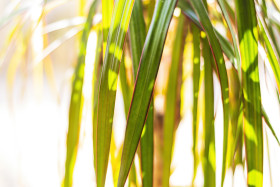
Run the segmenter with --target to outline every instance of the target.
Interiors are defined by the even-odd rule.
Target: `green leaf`
[[[146,118],[152,94],[155,81],[159,66],[167,32],[177,1],[173,0],[166,0],[164,1],[157,1],[155,10],[152,21],[145,43],[141,58],[133,96],[129,114],[127,122],[127,126],[125,136],[121,165],[118,183],[118,186],[120,187],[124,186],[131,165],[133,160]]]
[[[261,39],[263,40],[266,48],[267,55],[275,77],[278,88],[278,93],[280,93],[280,70],[279,61],[280,61],[276,51],[273,45],[272,45],[273,43],[270,36],[267,28],[263,19],[264,18],[259,17],[259,30]]]
[[[133,72],[133,76],[134,80],[136,80],[138,69],[143,47],[145,42],[146,34],[146,29],[144,20],[142,4],[141,0],[136,0],[133,8],[131,20],[129,30],[130,47],[132,56]],[[140,144],[141,148],[141,160],[142,180],[142,184],[144,187],[148,186],[153,186],[153,120],[154,116],[153,109],[153,101],[152,99],[150,106],[146,122],[141,138]]]
[[[153,134],[154,132],[153,127],[154,129],[153,123],[154,125],[154,109],[153,98],[152,98],[148,112],[146,122],[145,124],[142,132],[140,144],[141,148],[141,161],[142,179],[142,183],[143,187],[148,187],[153,186],[153,166],[154,160],[154,140],[153,142],[154,137]]]
[[[110,26],[113,12],[114,4],[114,0],[101,0],[102,2],[102,18],[103,36],[103,58],[105,57],[106,47],[109,31]]]
[[[178,87],[180,87],[178,79],[180,74],[179,72],[182,67],[182,62],[181,64],[184,48],[185,40],[183,32],[184,31],[185,19],[182,14],[179,18],[177,29],[175,36],[175,39],[173,45],[172,57],[171,66],[169,73],[169,78],[167,88],[166,99],[164,124],[163,129],[163,145],[164,143],[163,152],[163,157],[164,161],[163,164],[163,168],[162,187],[168,187],[169,185],[170,168],[172,155],[172,149],[175,130],[174,132],[174,128],[179,124],[176,124],[176,112],[180,111],[176,102],[177,100],[177,93]]]
[[[203,31],[203,25],[201,25],[199,19],[196,14],[192,7],[189,3],[184,0],[179,0],[177,5],[190,20],[195,24]],[[222,49],[225,54],[232,63],[234,64],[235,60],[235,56],[234,51],[232,47],[230,42],[225,38],[215,29],[214,30],[215,34],[219,41]]]
[[[235,0],[237,20],[238,30],[239,43],[241,55],[242,69],[242,85],[244,97],[243,99],[244,111],[244,122],[245,146],[247,165],[247,182],[248,186],[262,186],[263,182],[263,136],[261,108],[261,99],[259,78],[258,63],[258,35],[256,13],[254,0]]]
[[[235,57],[237,63],[236,65],[240,78],[241,76],[241,61],[238,48],[237,39],[236,40],[235,35],[233,27],[231,23],[229,15],[227,11],[226,4],[225,0],[218,0],[219,5],[221,9],[225,19],[228,27],[230,31],[232,40],[233,42]]]
[[[217,71],[218,75],[220,81],[222,94],[223,111],[224,123],[223,149],[223,161],[222,170],[221,185],[223,185],[223,183],[225,175],[226,166],[227,144],[228,135],[229,115],[229,93],[228,80],[226,68],[224,59],[220,44],[218,40],[213,27],[209,18],[206,10],[201,0],[190,0],[191,4],[194,8],[195,11],[199,18],[201,24],[205,32],[211,47],[212,53],[214,57],[218,72]]]
[[[197,118],[198,114],[198,99],[199,91],[200,83],[199,85],[200,79],[200,30],[193,24],[191,24],[191,26],[193,37],[193,111],[192,109],[193,117],[193,147],[192,152],[193,150],[194,166],[193,184],[195,179],[198,165],[197,140],[198,128],[197,124],[198,120]]]
[[[120,70],[119,75],[121,86],[122,93],[123,97],[125,113],[126,118],[128,115],[129,109],[132,96],[133,89],[132,91],[132,89],[128,83],[128,78],[126,74],[125,59],[124,55],[120,64]]]
[[[93,116],[92,114],[93,120],[93,125],[92,123],[93,129],[93,149],[94,161],[95,177],[97,173],[97,159],[96,161],[97,153],[97,149],[96,145],[97,141],[97,113],[98,95],[99,91],[98,89],[99,87],[100,73],[102,65],[102,32],[100,28],[97,37],[98,35],[98,38],[96,52],[96,56],[94,66],[93,78],[92,82],[93,104]]]
[[[213,77],[212,64],[213,59],[209,45],[206,39],[203,39],[203,46],[204,68],[204,92],[205,90],[204,99],[205,104],[204,121],[205,134],[204,149],[204,157],[203,161],[204,177],[204,186],[215,187],[215,180],[216,167],[215,144],[214,121],[214,94]]]
[[[232,168],[234,172],[235,167],[234,158],[235,156],[237,151],[237,147],[242,147],[242,122],[239,123],[240,114],[241,102],[241,88],[239,76],[237,71],[234,67],[230,67],[229,69],[228,67],[229,87],[229,93],[230,113],[230,122],[228,140],[228,144],[233,146],[228,146],[227,159],[227,167],[232,167]],[[237,157],[239,157],[239,155],[236,156]]]
[[[263,107],[262,108],[262,115],[264,119],[265,123],[266,123],[270,130],[277,142],[280,147],[280,143],[278,138],[271,124],[268,116]]]
[[[98,109],[97,120],[97,187],[102,187],[105,185],[105,181],[107,170],[109,156],[112,128],[117,84],[118,74],[120,62],[122,58],[124,41],[127,32],[132,10],[133,6],[134,0],[117,0],[115,3],[115,7],[113,13],[112,21],[110,25],[104,61],[102,68],[100,84],[99,93]]]
[[[130,48],[132,57],[133,69],[133,77],[135,81],[137,74],[137,72],[142,52],[143,47],[145,42],[146,34],[146,30],[143,13],[142,4],[141,0],[135,0],[135,2],[132,13],[129,29],[129,34]]]
[[[72,87],[71,99],[69,111],[69,125],[67,139],[67,150],[65,167],[65,171],[64,186],[68,187],[72,186],[72,182],[73,172],[75,164],[77,153],[79,140],[80,126],[83,99],[82,98],[82,92],[84,76],[85,59],[87,42],[91,27],[92,27],[92,20],[96,10],[97,5],[97,1],[94,1],[91,6],[88,15],[87,20],[84,27],[81,40],[77,68],[76,66],[74,79]]]

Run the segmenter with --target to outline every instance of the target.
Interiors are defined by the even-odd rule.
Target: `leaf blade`
[[[240,49],[241,54],[242,70],[242,85],[244,97],[243,96],[244,116],[244,120],[245,146],[247,165],[247,184],[250,186],[262,186],[263,180],[263,135],[261,113],[261,101],[260,90],[258,66],[258,39],[257,22],[256,15],[255,4],[253,0],[236,0],[235,3],[236,7],[237,19],[238,32]]]
[[[172,156],[172,151],[175,128],[178,124],[176,124],[176,113],[181,110],[177,108],[176,102],[177,98],[177,91],[180,86],[178,80],[180,73],[182,57],[184,49],[184,40],[185,42],[184,33],[184,29],[185,19],[183,15],[179,16],[178,24],[175,39],[173,46],[171,66],[169,73],[169,78],[167,88],[166,99],[165,114],[163,130],[163,141],[164,145],[163,150],[163,160],[164,158],[163,166],[162,187],[168,187],[169,185],[170,168]]]
[[[133,6],[134,0],[118,0],[115,4],[112,20],[110,26],[106,48],[106,50],[101,74],[99,92],[98,106],[97,119],[97,187],[102,187],[105,185],[105,181],[107,170],[109,155],[111,139],[114,110],[116,93],[118,74],[121,59],[122,59],[124,41],[127,32],[132,10]]]
[[[70,103],[69,114],[69,126],[67,138],[67,150],[65,168],[65,176],[63,184],[65,187],[72,186],[72,179],[75,162],[77,153],[79,137],[80,129],[80,122],[81,118],[80,117],[82,109],[82,91],[84,75],[85,58],[87,42],[90,31],[92,24],[92,20],[96,10],[97,5],[97,1],[94,1],[91,6],[88,15],[83,31],[80,45],[80,49],[77,66],[75,70],[75,75],[72,87],[71,99]]]
[[[129,116],[127,122],[123,152],[119,177],[118,186],[124,186],[135,152],[139,141],[146,118],[151,99],[152,94],[155,80],[159,66],[161,56],[167,32],[174,9],[177,1],[171,0],[167,0],[165,1],[157,1],[157,2],[152,22],[148,33],[146,39],[140,62],[140,66],[138,72],[132,102],[130,108]],[[162,35],[158,35],[159,31]]]
[[[207,14],[207,12],[201,0],[190,0],[191,4],[194,8],[195,11],[199,18],[201,24],[205,32],[207,37],[216,63],[218,76],[220,81],[221,86],[222,98],[223,107],[224,127],[223,148],[223,159],[222,170],[221,185],[223,185],[224,178],[225,176],[226,165],[227,143],[228,136],[229,114],[229,93],[228,78],[225,63],[220,44],[218,40],[213,27],[209,18]]]

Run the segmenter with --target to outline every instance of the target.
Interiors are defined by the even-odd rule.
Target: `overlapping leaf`
[[[117,82],[119,67],[122,58],[124,42],[130,19],[133,6],[134,0],[117,0],[114,7],[112,20],[110,26],[107,42],[105,55],[103,64],[102,68],[100,84],[99,91],[99,96],[97,118],[97,186],[102,187],[105,185],[105,181],[107,170],[109,155],[113,120]]]
[[[160,61],[166,36],[170,21],[172,17],[175,6],[177,1],[171,0],[164,1],[157,1],[157,2],[153,17],[146,39],[140,62],[140,66],[138,72],[132,101],[128,118],[124,144],[120,171],[118,185],[120,187],[124,186],[129,170],[134,157],[135,153],[142,131],[146,118],[152,94],[156,76],[158,71]]]
[[[191,4],[199,18],[201,26],[202,26],[205,32],[211,47],[212,53],[214,57],[217,68],[218,78],[219,76],[221,86],[222,96],[223,109],[224,127],[223,148],[223,157],[222,176],[221,181],[222,179],[222,185],[224,180],[226,165],[226,161],[227,143],[228,135],[229,113],[229,93],[228,80],[225,63],[219,40],[218,40],[213,27],[209,18],[206,10],[201,0],[190,0]]]
[[[163,131],[163,141],[164,145],[163,150],[163,157],[164,161],[163,164],[163,168],[162,187],[168,187],[169,185],[170,168],[172,155],[172,149],[174,136],[175,132],[175,127],[179,124],[176,124],[176,111],[181,110],[176,103],[177,97],[177,87],[181,87],[178,80],[180,74],[179,72],[181,68],[182,63],[179,62],[182,61],[182,57],[184,49],[184,43],[185,39],[184,29],[185,19],[183,15],[180,15],[179,19],[175,38],[173,46],[171,66],[169,73],[169,78],[167,87],[166,102],[165,111],[165,115]]]
[[[146,36],[146,30],[143,12],[142,4],[141,0],[135,0],[135,3],[133,9],[129,30],[129,37],[133,68],[133,79],[136,80],[139,64]],[[144,130],[142,134],[140,143],[141,149],[141,160],[142,180],[142,184],[144,187],[153,185],[153,120],[154,116],[153,107],[153,101],[152,99],[150,106],[145,126],[144,125]]]

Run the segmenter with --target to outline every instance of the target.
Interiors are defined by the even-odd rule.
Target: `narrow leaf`
[[[130,19],[134,0],[118,0],[115,2],[115,6],[109,32],[108,37],[104,61],[102,68],[100,84],[99,93],[98,109],[97,120],[97,187],[102,187],[105,185],[105,181],[107,170],[109,155],[111,138],[113,118],[114,112],[116,92],[118,74],[120,62],[122,58],[124,42]]]
[[[92,86],[93,92],[92,90],[93,96],[93,116],[92,114],[93,120],[93,125],[92,123],[93,129],[93,149],[94,161],[95,177],[97,173],[97,168],[96,164],[97,164],[96,160],[97,154],[96,146],[97,136],[97,109],[98,97],[99,89],[98,91],[99,85],[100,74],[102,63],[102,41],[103,43],[102,36],[102,32],[100,28],[97,37],[98,35],[98,38],[96,52],[96,56],[94,65],[94,69],[92,83],[93,84]]]
[[[124,186],[131,165],[133,160],[146,118],[152,94],[156,76],[157,74],[164,45],[168,28],[176,5],[177,1],[173,0],[166,0],[164,1],[157,1],[156,7],[154,13],[151,25],[147,36],[142,54],[142,56],[134,90],[133,97],[127,122],[127,126],[125,136],[121,165],[118,183],[118,186],[120,187]]]
[[[102,18],[103,36],[103,58],[105,57],[106,45],[108,37],[110,25],[112,17],[114,5],[114,0],[101,0],[102,2]]]
[[[199,86],[200,74],[200,30],[193,24],[191,24],[191,26],[193,37],[193,111],[192,109],[193,117],[193,147],[192,152],[193,150],[194,166],[193,184],[195,179],[198,165],[198,161],[197,144],[197,134],[198,128],[197,124],[198,120],[197,118],[198,114],[198,98],[199,90],[200,84]]]
[[[94,1],[91,6],[88,15],[87,20],[84,27],[81,40],[77,68],[76,66],[74,79],[72,87],[71,99],[69,113],[69,125],[67,139],[67,150],[65,167],[65,171],[64,186],[68,187],[72,186],[72,180],[74,167],[76,159],[79,139],[80,127],[81,116],[82,108],[82,91],[84,76],[85,57],[86,53],[86,49],[88,38],[92,24],[92,20],[96,10],[97,5],[97,1]]]
[[[236,7],[238,31],[239,42],[241,55],[242,67],[242,85],[244,97],[243,96],[244,114],[244,122],[245,146],[247,165],[247,182],[248,186],[263,186],[263,134],[261,114],[261,101],[258,64],[258,40],[257,21],[256,16],[255,5],[254,0],[236,0],[235,3]]]
[[[216,179],[215,181],[216,165],[215,148],[215,144],[214,121],[214,94],[213,77],[212,64],[213,58],[211,54],[211,50],[208,43],[206,39],[203,39],[203,46],[204,68],[204,92],[205,90],[204,99],[205,104],[204,121],[205,134],[204,153],[203,165],[204,171],[204,186],[207,187],[205,186],[215,187]]]
[[[280,147],[280,143],[278,138],[271,124],[268,116],[263,107],[262,108],[262,115],[264,119],[265,123],[266,123],[270,130],[277,142]]]
[[[220,81],[222,94],[223,111],[224,123],[223,149],[223,161],[222,170],[221,185],[223,185],[224,178],[225,176],[226,165],[227,143],[228,136],[229,114],[229,93],[228,80],[226,68],[224,59],[220,44],[218,40],[213,27],[209,18],[206,10],[201,0],[190,0],[191,4],[194,8],[195,11],[199,18],[201,24],[205,32],[211,47],[212,53],[214,57],[218,72],[218,76]]]
[[[260,17],[258,24],[259,22],[259,29],[261,38],[264,42],[268,56],[269,61],[271,66],[274,73],[274,74],[278,88],[278,92],[280,93],[280,69],[279,62],[280,60],[275,49],[272,44],[269,33],[266,27],[265,28],[265,23],[263,19],[261,18]]]
[[[134,80],[136,80],[139,64],[146,36],[146,30],[143,12],[142,4],[142,0],[135,0],[135,3],[133,9],[129,30],[130,47],[132,56],[133,72],[133,76]],[[153,110],[153,101],[152,99],[150,106],[148,114],[144,128],[141,138],[140,144],[141,148],[141,159],[142,181],[142,186],[147,187],[153,186],[153,121],[154,117]]]
[[[182,57],[184,49],[184,43],[185,39],[183,34],[185,22],[185,18],[182,14],[179,18],[177,29],[175,36],[175,40],[173,46],[171,66],[169,73],[169,78],[167,88],[166,99],[164,124],[163,129],[163,145],[164,143],[163,152],[163,160],[164,158],[163,166],[162,187],[168,187],[169,185],[170,168],[172,155],[172,150],[174,135],[174,130],[176,125],[177,127],[176,120],[176,110],[180,110],[176,104],[178,87],[180,87],[178,80],[179,76],[179,70],[182,69],[180,61],[182,61]]]
[[[241,61],[238,48],[237,39],[236,39],[232,24],[231,23],[229,15],[227,11],[226,4],[225,0],[218,0],[219,5],[221,9],[225,19],[228,27],[230,31],[233,43],[234,48],[235,58],[237,63],[236,65],[238,72],[241,78]]]
[[[189,3],[184,0],[179,0],[177,6],[180,7],[184,14],[195,24],[203,31],[203,25],[201,25],[199,19],[196,14],[192,7]],[[220,43],[222,49],[225,54],[232,63],[234,63],[235,59],[234,51],[229,41],[225,38],[215,29],[214,30],[216,36]]]

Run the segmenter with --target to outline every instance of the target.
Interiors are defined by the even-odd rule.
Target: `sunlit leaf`
[[[106,50],[102,68],[99,91],[98,111],[97,116],[97,187],[102,187],[105,185],[105,181],[107,170],[109,155],[111,138],[113,118],[114,112],[116,92],[119,67],[122,58],[124,41],[128,28],[132,10],[133,6],[134,0],[116,0],[110,27],[107,42]],[[104,24],[103,27],[104,30]]]
[[[179,124],[176,124],[176,111],[181,110],[176,103],[177,97],[177,92],[178,88],[176,87],[180,87],[178,79],[180,74],[179,72],[182,67],[182,57],[184,49],[184,42],[185,40],[184,35],[185,37],[184,31],[185,19],[183,15],[179,17],[177,29],[175,36],[175,39],[173,45],[172,57],[171,66],[169,73],[169,77],[168,81],[166,97],[165,114],[164,124],[163,131],[163,145],[164,143],[163,152],[163,157],[164,161],[163,164],[163,168],[162,187],[168,187],[169,185],[170,168],[172,157],[172,149],[175,131],[175,127]]]
[[[280,92],[280,70],[279,61],[280,61],[275,49],[272,44],[273,44],[269,36],[270,36],[267,29],[264,24],[264,20],[261,18],[260,17],[258,24],[259,22],[259,30],[261,38],[264,42],[266,49],[268,55],[267,55],[275,77],[278,88],[279,94]]]
[[[86,53],[86,49],[88,38],[92,24],[92,20],[96,10],[97,5],[97,1],[94,1],[91,6],[88,15],[87,20],[84,27],[81,40],[77,68],[76,66],[75,73],[72,88],[71,98],[69,112],[69,123],[67,139],[67,150],[65,168],[65,176],[63,185],[66,187],[71,187],[72,185],[73,172],[75,164],[77,154],[79,138],[80,130],[81,114],[83,106],[82,92],[84,76],[85,58]]]
[[[224,179],[225,175],[226,165],[227,143],[228,136],[229,114],[229,93],[228,80],[225,62],[219,41],[216,35],[213,27],[209,18],[207,14],[207,12],[201,0],[190,0],[191,3],[194,8],[195,11],[199,18],[201,24],[205,32],[211,47],[212,53],[214,57],[218,72],[218,76],[220,80],[222,95],[223,110],[224,124],[223,148],[223,156],[222,175],[221,180],[222,180],[221,184],[223,184]]]
[[[242,87],[243,91],[244,123],[244,132],[245,146],[247,166],[247,182],[248,186],[263,186],[263,134],[261,110],[261,101],[258,64],[258,38],[257,23],[255,7],[254,0],[236,0],[235,2],[237,17],[238,33],[240,50],[241,54],[242,70]]]

